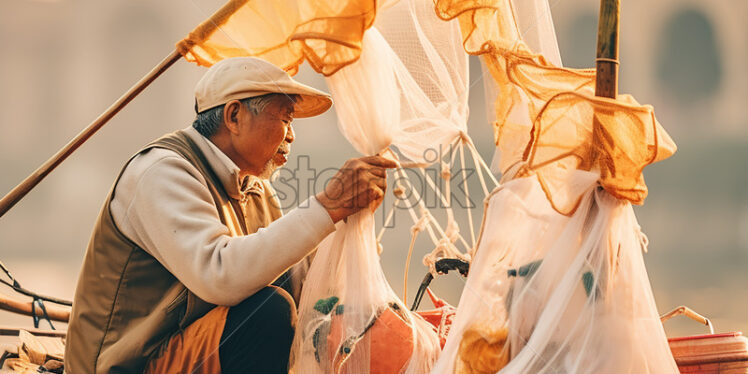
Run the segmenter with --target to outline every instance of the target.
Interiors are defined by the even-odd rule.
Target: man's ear
[[[224,105],[223,116],[223,121],[226,127],[230,133],[237,135],[239,132],[239,120],[238,122],[240,107],[242,104],[237,100],[231,100]]]

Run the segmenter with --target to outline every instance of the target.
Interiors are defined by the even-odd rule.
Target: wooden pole
[[[0,309],[23,315],[32,316],[32,302],[25,302],[12,299],[0,294]],[[68,322],[70,315],[70,308],[59,307],[47,304],[45,304],[47,314],[51,320],[62,322]],[[39,317],[43,317],[43,312],[39,308],[35,308],[35,314]]]
[[[44,337],[66,337],[66,330],[47,330],[32,328],[26,328],[11,326],[0,326],[0,336],[19,336],[21,330],[26,331],[37,337],[43,336]]]
[[[102,127],[151,83],[172,65],[181,58],[181,54],[175,50],[172,52],[114,103],[86,128],[24,180],[0,200],[0,218],[36,186],[43,179],[77,149]]]
[[[611,98],[616,98],[618,91],[618,63],[619,48],[618,44],[620,7],[620,0],[601,0],[600,5],[600,11],[598,24],[596,64],[596,87],[595,92],[596,96]]]

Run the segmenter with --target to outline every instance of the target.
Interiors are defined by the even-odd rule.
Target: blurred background
[[[659,119],[680,148],[672,158],[644,170],[650,193],[645,205],[635,210],[650,243],[645,259],[660,313],[684,304],[711,318],[718,331],[748,331],[748,151],[748,76],[744,67],[748,57],[748,1],[630,0],[622,2],[620,92],[633,94],[639,102],[653,105]],[[218,7],[216,0],[108,0],[0,0],[0,196],[5,194],[66,143],[162,59],[173,50],[173,45]],[[193,87],[206,69],[180,60],[0,220],[0,258],[26,288],[72,300],[78,273],[93,224],[114,179],[126,159],[156,136],[189,126],[193,118]],[[287,167],[291,170],[321,169],[338,166],[357,154],[338,132],[335,114],[331,111],[317,118],[295,121],[296,141],[293,146],[292,158]],[[550,0],[563,63],[573,68],[594,66],[598,0]],[[393,288],[400,295],[411,221],[405,210],[396,212],[395,227],[384,234],[382,264]],[[480,62],[471,56],[470,133],[484,159],[491,161],[494,151],[492,130],[487,120]],[[419,259],[433,248],[425,235],[419,238],[411,266],[408,305],[426,270]],[[434,290],[456,306],[464,283],[456,274],[435,279]],[[704,333],[707,329],[685,319],[675,319],[665,326],[670,336]],[[305,64],[297,79],[325,90],[325,81]],[[31,325],[31,319],[0,311],[0,325]],[[480,223],[483,195],[475,194],[473,216]],[[313,192],[308,188],[283,204],[293,206]],[[466,231],[466,211],[461,210],[457,219]],[[471,180],[471,191],[479,191],[477,180]]]

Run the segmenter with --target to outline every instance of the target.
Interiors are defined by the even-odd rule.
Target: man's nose
[[[285,141],[289,143],[292,143],[295,139],[295,133],[292,126],[289,125],[287,130],[286,133]]]

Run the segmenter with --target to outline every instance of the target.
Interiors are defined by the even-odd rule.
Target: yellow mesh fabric
[[[357,60],[360,54],[363,32],[372,26],[379,1],[370,0],[231,0],[221,9],[191,32],[188,37],[177,43],[177,49],[187,60],[203,66],[209,66],[225,58],[240,56],[256,56],[275,64],[293,75],[298,71],[298,66],[306,59],[317,72],[329,76],[341,68]]]
[[[595,69],[571,69],[553,66],[542,55],[534,54],[522,40],[512,5],[508,0],[435,0],[437,15],[446,20],[457,18],[460,23],[466,52],[481,56],[501,92],[496,103],[495,142],[504,156],[500,166],[504,173],[515,164],[521,165],[515,177],[537,174],[547,196],[557,211],[568,215],[574,212],[581,196],[582,190],[569,183],[568,178],[574,170],[599,171],[601,185],[613,196],[641,205],[648,192],[641,173],[645,166],[668,157],[675,152],[675,144],[656,120],[651,107],[639,105],[630,95],[619,95],[617,100],[594,97]],[[530,124],[513,122],[510,112],[525,109],[532,120]]]
[[[494,125],[495,141],[503,155],[500,167],[506,173],[512,166],[521,165],[515,177],[537,174],[548,197],[559,212],[569,214],[574,211],[581,195],[565,181],[568,174],[575,169],[600,172],[600,183],[612,195],[641,205],[648,192],[640,171],[647,165],[672,155],[677,147],[656,120],[651,107],[640,105],[629,95],[620,95],[616,101],[594,97],[595,69],[572,69],[554,66],[541,55],[533,53],[523,41],[512,4],[507,0],[435,0],[435,13],[444,20],[459,19],[465,52],[482,57],[501,93],[495,104],[497,119]],[[232,0],[177,44],[178,50],[190,61],[207,66],[227,57],[252,55],[263,58],[294,74],[305,58],[317,72],[329,76],[359,58],[364,31],[372,27],[380,1],[369,0]],[[532,120],[529,124],[514,120],[511,112],[526,111]]]

